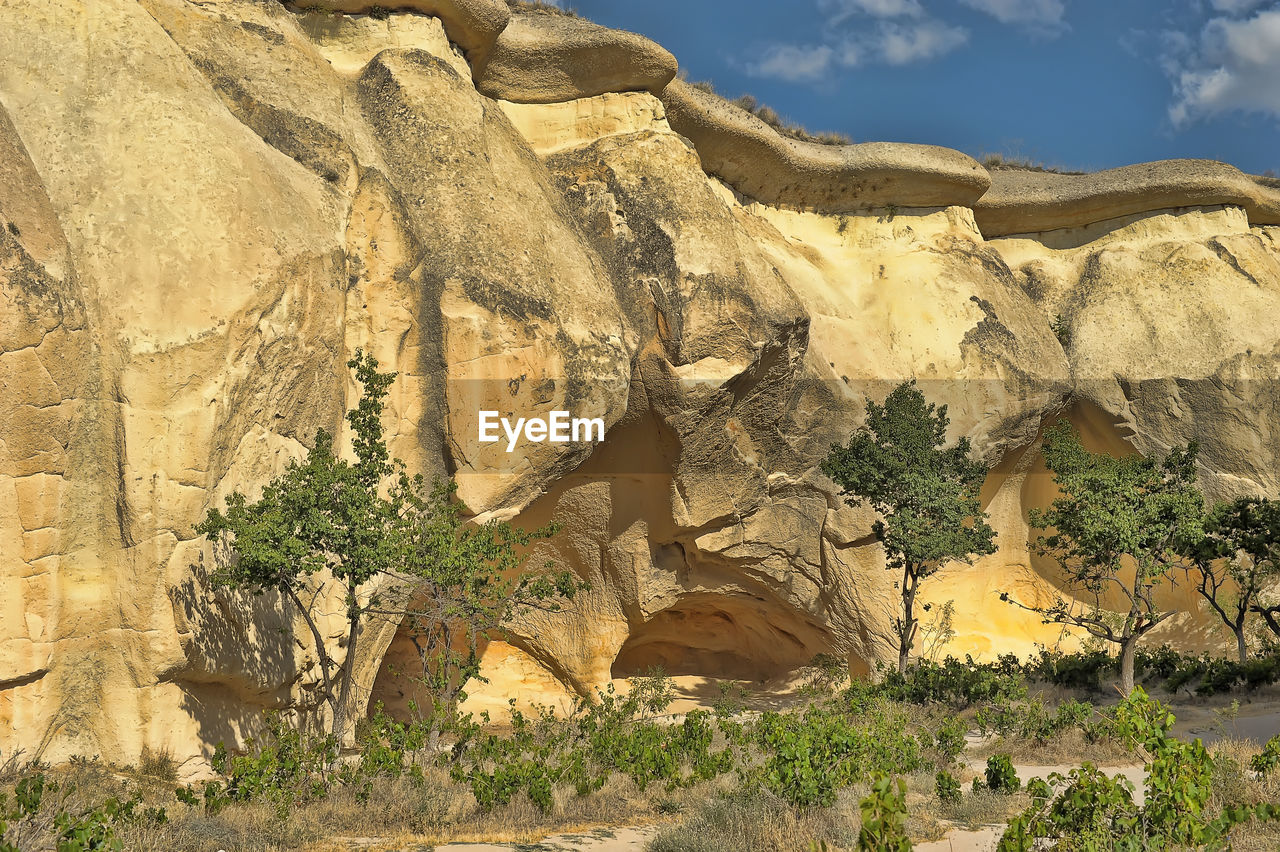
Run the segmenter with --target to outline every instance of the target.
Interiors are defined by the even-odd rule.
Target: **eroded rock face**
[[[398,12],[411,11],[438,18],[443,25],[448,38],[462,49],[471,63],[481,65],[486,61],[494,44],[509,22],[511,15],[510,9],[504,0],[395,0],[382,4],[359,0],[311,0],[311,2],[290,4],[296,9],[369,15],[375,20],[390,18],[389,10],[393,9]]]
[[[724,180],[741,193],[766,203],[805,207],[825,212],[848,213],[892,205],[896,207],[971,206],[989,188],[992,179],[976,161],[959,151],[928,145],[876,142],[847,145],[828,145],[786,138],[758,118],[711,93],[675,79],[661,93],[672,126],[696,145],[706,170]]]
[[[1178,207],[1230,205],[1243,209],[1252,225],[1280,225],[1280,191],[1265,185],[1227,164],[1206,160],[1170,160],[1129,166],[1081,175],[1009,169],[993,171],[991,186],[974,208],[978,223],[987,238],[1082,227],[1130,215]]]
[[[446,12],[373,17],[294,13],[273,2],[57,1],[0,6],[0,435],[0,752],[20,747],[54,761],[80,752],[132,763],[145,744],[193,760],[250,729],[263,708],[314,704],[316,653],[285,602],[210,588],[208,547],[191,528],[233,488],[252,494],[326,428],[343,436],[342,410],[358,396],[344,363],[361,346],[399,373],[386,418],[393,452],[426,476],[454,476],[470,509],[533,527],[555,519],[563,530],[529,554],[574,570],[591,588],[565,611],[524,616],[484,656],[490,685],[471,689],[476,709],[502,709],[507,695],[553,703],[659,664],[677,675],[763,678],[784,675],[819,652],[841,654],[858,673],[896,654],[894,581],[871,534],[871,511],[846,505],[816,466],[861,420],[865,402],[914,377],[931,400],[949,404],[952,439],[966,434],[992,471],[983,495],[1002,549],[975,566],[951,565],[922,590],[931,603],[955,602],[956,652],[1024,651],[1057,635],[997,601],[997,591],[1044,596],[1060,578],[1028,554],[1027,510],[1053,498],[1036,443],[1043,422],[1068,415],[1096,448],[1157,453],[1194,437],[1202,442],[1203,482],[1213,496],[1278,492],[1276,440],[1280,234],[1233,197],[1162,212],[1143,208],[1026,237],[991,240],[973,213],[988,177],[974,162],[946,149],[863,148],[889,171],[874,186],[822,184],[831,162],[782,187],[746,146],[720,152],[632,77],[584,86],[573,63],[527,78],[513,65],[498,102],[479,93]],[[480,443],[479,410],[528,417],[563,409],[607,424],[603,443]],[[394,623],[376,623],[359,639],[358,693],[397,706],[414,696],[401,674],[412,655]],[[341,659],[342,601],[334,595],[315,604],[331,652]]]
[[[612,92],[642,91],[659,92],[676,75],[677,63],[671,54],[650,40],[635,34],[606,28],[576,17],[553,14],[521,14],[513,17],[501,34],[487,60],[477,69],[476,80],[479,91],[491,97],[525,103],[560,102]]]

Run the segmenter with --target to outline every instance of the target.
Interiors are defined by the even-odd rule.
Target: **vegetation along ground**
[[[216,581],[243,592],[275,589],[297,602],[316,583],[332,582],[345,594],[349,646],[370,617],[392,617],[413,626],[423,668],[415,677],[431,702],[395,719],[378,706],[356,722],[347,713],[353,676],[346,663],[321,655],[321,683],[314,705],[267,714],[245,744],[220,744],[211,756],[212,777],[181,778],[170,755],[147,753],[137,766],[108,766],[90,758],[53,768],[12,753],[0,765],[0,851],[422,848],[463,838],[531,842],[551,833],[599,826],[652,825],[647,847],[655,852],[839,849],[902,850],[955,830],[994,826],[999,850],[1280,849],[1280,736],[1242,736],[1244,720],[1262,717],[1274,732],[1276,685],[1280,680],[1280,610],[1265,593],[1280,568],[1280,511],[1260,497],[1207,506],[1195,485],[1196,446],[1175,447],[1161,460],[1089,453],[1066,423],[1046,430],[1043,453],[1060,495],[1031,521],[1042,530],[1035,549],[1064,567],[1066,592],[1047,606],[1007,601],[1088,635],[1082,651],[1045,648],[1030,659],[937,659],[946,638],[920,626],[914,592],[943,562],[990,553],[993,538],[976,497],[983,475],[964,441],[946,447],[947,414],[908,382],[868,410],[867,422],[822,465],[850,503],[868,502],[880,515],[874,529],[901,584],[897,664],[850,680],[847,661],[820,655],[801,674],[797,688],[768,708],[744,684],[727,681],[705,706],[671,713],[676,684],[659,669],[581,697],[569,713],[512,707],[503,720],[459,712],[483,636],[496,636],[519,607],[555,608],[585,588],[573,577],[521,561],[522,545],[557,531],[466,524],[449,483],[425,484],[388,453],[380,423],[381,403],[395,378],[361,352],[349,363],[364,393],[350,414],[355,461],[338,458],[325,433],[253,502],[236,493],[199,526],[221,549]],[[1233,656],[1189,655],[1144,640],[1173,613],[1156,606],[1156,589],[1189,582],[1236,647]],[[1118,589],[1128,610],[1103,610],[1102,591]],[[1198,720],[1195,732],[1178,728],[1178,715]]]

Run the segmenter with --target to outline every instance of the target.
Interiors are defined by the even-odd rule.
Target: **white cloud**
[[[1001,23],[1025,26],[1048,33],[1057,33],[1066,27],[1063,18],[1065,6],[1062,0],[960,0],[963,4],[993,17]]]
[[[827,75],[834,53],[832,48],[824,45],[810,46],[783,44],[775,44],[766,49],[758,60],[748,64],[747,72],[755,76],[776,78],[791,82],[811,81],[821,79]]]
[[[857,13],[867,14],[879,18],[889,18],[904,17],[919,18],[924,16],[924,9],[917,0],[819,0],[819,9],[828,16],[827,22],[829,26],[838,25]]]
[[[769,77],[795,82],[818,81],[840,67],[849,68],[878,62],[893,65],[901,65],[933,59],[953,50],[968,41],[969,33],[965,28],[948,24],[929,15],[918,0],[818,0],[819,9],[826,16],[825,24],[828,35],[820,46],[777,42],[746,63],[744,68],[753,76]],[[840,26],[855,15],[864,17],[861,26]]]
[[[891,65],[903,65],[918,61],[929,60],[947,53],[965,43],[968,38],[968,31],[936,20],[929,20],[918,23],[908,24],[886,23],[880,27],[877,36],[878,54]]]
[[[1211,19],[1205,26],[1197,40],[1166,58],[1165,66],[1173,78],[1175,98],[1168,112],[1174,125],[1181,126],[1199,119],[1233,111],[1265,113],[1280,117],[1280,7],[1258,13],[1248,20],[1235,20],[1222,17]]]
[[[1267,0],[1211,0],[1211,5],[1214,10],[1232,15],[1237,15],[1250,12],[1256,8],[1266,4]]]

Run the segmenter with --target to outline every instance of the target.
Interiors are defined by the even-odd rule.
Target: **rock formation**
[[[786,138],[748,111],[683,81],[675,80],[661,93],[672,128],[695,144],[704,168],[754,200],[834,213],[847,213],[877,207],[972,207],[992,183],[990,176],[976,161],[960,152],[936,146],[887,143],[829,145]]]
[[[608,92],[648,91],[659,93],[676,74],[678,64],[671,54],[651,41],[634,34],[608,29],[572,16],[553,14],[517,15],[502,32],[490,56],[477,68],[476,81],[479,92],[490,97],[525,103],[550,103],[594,96]]]
[[[995,237],[1079,227],[1134,214],[1169,208],[1231,206],[1243,209],[1252,225],[1280,225],[1280,191],[1266,186],[1226,164],[1208,160],[1168,160],[1079,175],[1002,168],[993,172],[991,187],[975,206],[975,217],[985,236]]]
[[[842,655],[858,673],[895,654],[893,581],[870,534],[871,511],[845,506],[816,464],[861,421],[865,401],[914,376],[930,399],[950,404],[952,438],[967,434],[992,471],[984,493],[1001,549],[976,566],[953,565],[923,588],[932,602],[956,601],[957,651],[1026,650],[1057,635],[997,601],[997,590],[1043,595],[1059,578],[1028,553],[1026,510],[1052,498],[1036,439],[1046,419],[1068,415],[1096,448],[1154,453],[1195,437],[1203,446],[1202,482],[1212,496],[1279,492],[1280,347],[1272,318],[1280,312],[1280,241],[1275,194],[1225,166],[1172,162],[1079,177],[995,173],[948,149],[876,143],[829,149],[784,140],[759,121],[675,80],[669,55],[639,37],[539,15],[531,18],[479,0],[404,0],[389,14],[368,5],[320,4],[370,15],[295,10],[269,0],[30,0],[0,4],[0,497],[0,752],[21,748],[55,761],[79,752],[132,763],[145,744],[197,763],[218,741],[239,739],[265,708],[305,704],[316,688],[315,652],[283,601],[210,588],[208,550],[192,526],[234,488],[251,493],[307,447],[320,426],[341,433],[343,409],[358,395],[343,364],[361,346],[398,372],[387,417],[393,452],[427,475],[454,476],[470,509],[530,526],[557,519],[564,530],[530,554],[573,569],[592,586],[568,611],[525,618],[485,652],[489,687],[473,689],[475,707],[504,707],[506,695],[551,702],[662,663],[674,675],[763,678],[785,674],[821,651]],[[561,409],[607,422],[603,444],[481,444],[479,410],[530,417]],[[357,661],[361,700],[404,701],[405,638],[387,623],[369,625]],[[1166,634],[1191,645],[1214,641],[1207,622],[1185,615]],[[342,601],[316,603],[337,656]]]

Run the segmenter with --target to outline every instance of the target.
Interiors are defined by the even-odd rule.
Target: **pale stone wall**
[[[686,139],[655,95],[633,90],[545,104],[490,100],[475,90],[474,58],[450,44],[449,20],[400,12],[387,19],[297,13],[267,2],[33,0],[0,4],[0,463],[0,753],[22,748],[54,761],[82,752],[133,763],[144,746],[170,749],[193,769],[218,741],[236,742],[266,708],[306,705],[316,689],[315,652],[292,612],[272,594],[256,599],[209,588],[209,553],[192,526],[234,488],[251,493],[309,445],[320,426],[342,435],[342,410],[357,397],[344,363],[361,346],[399,373],[386,419],[394,452],[427,476],[455,475],[469,508],[531,526],[556,519],[564,530],[530,555],[573,569],[592,586],[569,610],[524,618],[484,658],[491,684],[473,689],[472,707],[501,709],[508,694],[552,704],[657,663],[688,676],[777,676],[821,651],[842,654],[858,672],[894,655],[895,589],[870,533],[871,512],[845,506],[815,466],[860,421],[864,404],[910,376],[951,412],[953,437],[968,435],[993,471],[985,493],[1002,549],[976,566],[948,567],[923,593],[957,605],[956,652],[1026,650],[1057,635],[997,601],[1000,589],[1036,596],[1052,588],[1054,570],[1028,557],[1026,510],[1052,497],[1035,445],[1042,422],[1066,412],[1099,448],[1156,452],[1194,437],[1203,444],[1203,482],[1212,494],[1276,493],[1279,351],[1272,318],[1280,308],[1280,233],[1234,203],[1135,211],[1058,230],[988,241],[971,206],[986,184],[962,155],[933,148],[898,168],[942,172],[861,197],[880,205],[849,212],[755,197],[708,174],[710,150]],[[530,417],[561,409],[606,421],[604,444],[480,444],[475,429],[480,408]],[[358,700],[407,701],[395,624],[373,624],[360,641]],[[331,651],[341,657],[341,600],[318,601]],[[964,191],[931,208],[905,202],[938,185]],[[1057,317],[1071,333],[1065,346],[1050,327]]]

